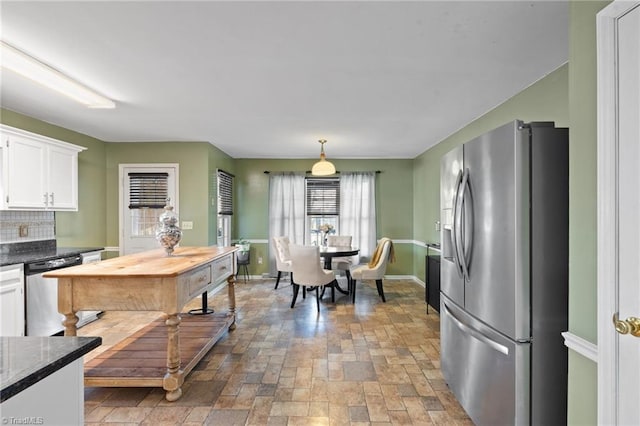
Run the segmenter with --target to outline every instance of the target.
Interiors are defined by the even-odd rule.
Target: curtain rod
[[[348,173],[364,173],[369,172],[371,171],[351,171]],[[266,170],[262,173],[266,174],[270,174],[272,172]],[[383,172],[379,170],[378,170],[372,172],[379,174]],[[305,171],[305,173],[309,174],[312,172],[310,171]],[[341,173],[340,171],[336,171],[336,174],[340,174]],[[295,173],[293,172],[280,172],[283,173]],[[345,173],[347,173],[346,171]]]

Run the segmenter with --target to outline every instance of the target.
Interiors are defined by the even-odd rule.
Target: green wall
[[[193,221],[193,230],[183,230],[182,246],[203,246],[215,244],[215,220],[211,230],[211,216],[215,216],[215,207],[212,202],[215,198],[215,189],[211,190],[209,183],[215,173],[215,167],[230,168],[231,158],[207,142],[146,142],[142,143],[106,143],[106,197],[107,201],[106,246],[119,246],[118,228],[119,186],[119,164],[154,163],[179,163],[179,221]]]
[[[339,171],[380,171],[376,179],[377,219],[377,237],[387,236],[395,240],[407,240],[412,238],[413,186],[412,160],[403,159],[361,160],[330,159]],[[278,159],[236,159],[235,164],[236,170],[235,187],[238,202],[234,217],[234,237],[252,240],[268,240],[268,209],[269,175],[263,171],[280,172],[286,171],[303,172],[309,170],[317,158],[292,160]],[[395,245],[397,262],[388,266],[387,273],[391,275],[398,274],[409,274],[413,266],[413,243],[400,241]],[[260,274],[268,272],[268,245],[262,242],[251,244],[251,264],[249,268],[251,274]],[[263,258],[262,266],[257,263],[258,256]]]
[[[78,247],[103,246],[106,240],[106,201],[104,193],[106,187],[105,172],[105,144],[100,140],[5,109],[0,109],[0,123],[88,148],[78,154],[78,191],[79,207],[77,212],[55,212],[57,241],[60,246],[74,246]]]
[[[414,161],[414,240],[433,241],[437,239],[434,223],[438,218],[439,196],[439,157],[455,146],[499,125],[516,118],[528,121],[555,121],[557,125],[570,127],[570,182],[569,331],[591,342],[597,342],[596,233],[596,165],[597,123],[596,74],[596,14],[610,2],[572,1],[570,5],[570,19],[569,28],[570,42],[569,63],[520,93],[419,156]],[[597,365],[569,349],[568,423],[574,425],[597,425]],[[414,258],[414,275],[424,277],[424,249],[416,247]]]
[[[570,279],[569,312],[569,331],[593,343],[597,343],[597,255],[596,251],[597,201],[596,184],[597,109],[596,22],[596,14],[610,2],[570,2],[570,44],[569,103],[571,127],[570,146],[570,245],[569,274]],[[571,353],[569,360],[569,396],[568,423],[574,425],[597,425],[597,365],[579,354]]]
[[[440,220],[440,194],[440,157],[453,148],[501,125],[516,119],[520,119],[526,122],[533,121],[555,121],[556,125],[562,127],[569,127],[568,88],[569,65],[564,65],[544,78],[452,135],[414,159],[414,213],[414,240],[429,242],[439,242],[439,236],[435,228],[435,222]],[[414,268],[413,275],[424,279],[424,258],[427,248],[417,247],[414,253]]]
[[[79,208],[77,212],[56,212],[56,238],[59,246],[94,246],[115,247],[119,246],[118,227],[118,184],[118,164],[123,163],[179,163],[180,220],[194,221],[194,230],[183,230],[182,245],[208,245],[216,243],[216,201],[215,174],[218,167],[233,174],[235,161],[219,149],[206,142],[159,142],[137,143],[109,143],[5,109],[0,109],[0,123],[88,148],[79,154],[78,173]]]

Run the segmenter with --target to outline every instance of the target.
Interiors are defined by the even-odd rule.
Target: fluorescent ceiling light
[[[11,70],[48,88],[56,91],[90,108],[115,108],[115,103],[111,100],[97,93],[36,59],[15,48],[3,41],[0,41],[0,62],[2,67]]]

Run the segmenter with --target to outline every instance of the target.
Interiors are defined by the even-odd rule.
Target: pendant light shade
[[[324,144],[328,141],[322,139],[318,141],[321,143],[321,147],[320,160],[313,165],[312,171],[312,175],[317,176],[325,176],[335,174],[336,172],[335,166],[330,162],[326,160],[324,150]]]

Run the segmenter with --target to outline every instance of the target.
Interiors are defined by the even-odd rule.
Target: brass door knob
[[[630,334],[636,337],[640,337],[640,318],[630,317],[625,320],[619,320],[617,311],[613,316],[613,323],[616,330],[619,334]]]

